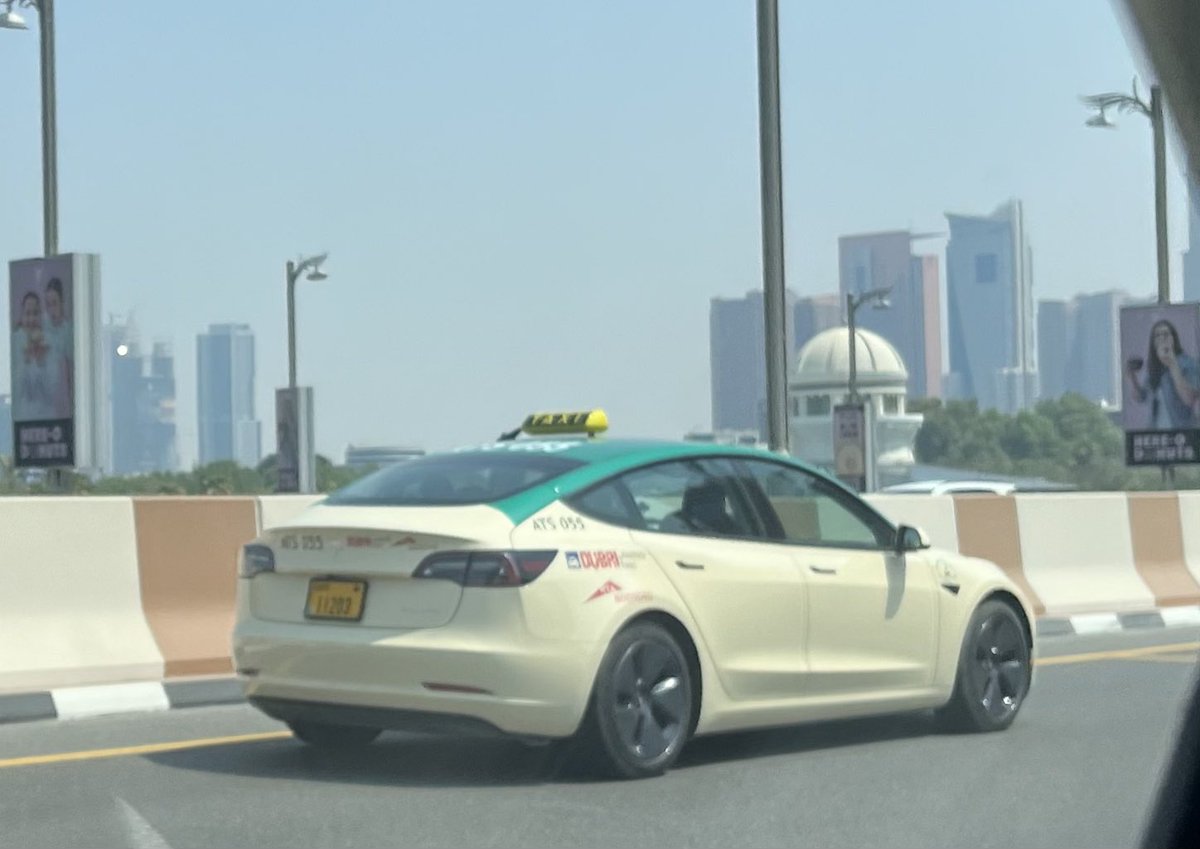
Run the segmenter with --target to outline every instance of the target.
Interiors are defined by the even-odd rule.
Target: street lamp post
[[[302,275],[312,281],[324,280],[328,276],[319,268],[329,254],[324,253],[294,262],[289,260],[286,265],[287,287],[287,312],[289,389],[294,389],[296,385],[295,302],[295,284]]]
[[[886,308],[889,304],[887,299],[892,287],[881,287],[859,294],[847,293],[846,299],[849,354],[849,378],[848,382],[849,406],[856,410],[852,414],[859,423],[862,441],[859,445],[863,462],[861,484],[864,491],[872,491],[877,487],[875,455],[875,416],[873,406],[862,403],[858,390],[857,376],[856,313],[863,306],[869,303],[876,308]],[[835,435],[835,455],[839,437]]]
[[[48,257],[58,254],[57,168],[56,137],[54,0],[2,0],[5,11],[0,17],[0,29],[26,29],[27,25],[21,15],[12,11],[13,5],[38,10],[40,18],[40,50],[43,190],[43,254]]]
[[[1108,119],[1107,110],[1112,107],[1123,113],[1140,113],[1151,121],[1153,137],[1157,268],[1157,299],[1159,304],[1168,304],[1170,300],[1169,259],[1168,247],[1164,113],[1160,85],[1151,85],[1149,104],[1139,96],[1136,77],[1132,84],[1132,94],[1112,92],[1081,97],[1082,103],[1096,110],[1096,114],[1086,121],[1087,126],[1099,128],[1112,128],[1116,125]],[[1174,466],[1163,465],[1162,470],[1163,483],[1174,487]]]
[[[1153,134],[1158,302],[1165,304],[1170,302],[1169,261],[1167,227],[1166,171],[1164,116],[1161,89],[1157,84],[1151,86],[1149,103],[1140,98],[1135,77],[1131,94],[1113,92],[1081,97],[1082,102],[1098,112],[1085,123],[1090,127],[1103,128],[1116,127],[1107,117],[1107,109],[1114,108],[1120,112],[1141,114],[1150,120]]]
[[[787,452],[789,445],[786,400],[787,384],[786,297],[784,262],[778,27],[778,0],[757,0],[760,161],[764,294],[764,307],[768,443],[771,450]]]
[[[288,335],[288,387],[276,392],[276,426],[277,448],[276,453],[277,491],[310,493],[316,491],[315,445],[313,435],[313,396],[311,387],[297,386],[295,308],[295,285],[301,277],[313,281],[325,280],[327,275],[320,269],[328,254],[321,254],[286,264],[287,327]]]
[[[849,394],[851,403],[858,403],[859,399],[857,384],[856,331],[856,314],[859,308],[868,303],[872,303],[877,308],[885,308],[889,306],[888,297],[891,291],[891,287],[883,287],[867,291],[857,296],[852,293],[847,293],[847,320],[849,335]]]

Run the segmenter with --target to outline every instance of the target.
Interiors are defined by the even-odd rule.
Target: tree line
[[[159,472],[125,476],[106,476],[93,481],[84,475],[68,472],[57,489],[44,479],[28,479],[12,467],[11,458],[0,456],[0,494],[46,494],[55,493],[113,495],[254,495],[274,492],[277,484],[276,459],[272,453],[254,468],[240,466],[232,461],[221,461],[199,466],[189,471]],[[372,471],[373,467],[336,466],[326,457],[318,455],[316,459],[317,489],[321,492],[333,491]]]
[[[1162,489],[1162,476],[1159,468],[1129,468],[1124,463],[1124,433],[1100,407],[1081,395],[1067,394],[1058,399],[1040,401],[1033,409],[1008,416],[994,410],[980,410],[975,401],[922,400],[910,402],[909,410],[924,414],[924,422],[917,435],[915,450],[919,462],[1008,476],[1037,477],[1091,491]],[[1200,471],[1193,467],[1177,468],[1177,488],[1200,488]]]
[[[1015,477],[1036,477],[1090,491],[1160,489],[1164,485],[1158,468],[1133,469],[1124,465],[1124,432],[1096,405],[1081,395],[1069,394],[1061,398],[1039,402],[1035,408],[1012,415],[980,409],[975,401],[912,400],[908,410],[925,415],[916,439],[915,454],[921,463]],[[107,477],[93,481],[79,474],[68,474],[59,492],[106,495],[247,495],[273,492],[276,484],[275,455],[270,455],[254,468],[241,467],[230,461],[207,464],[190,471]],[[327,457],[317,456],[317,489],[326,493],[342,487],[373,469],[336,466]],[[38,494],[52,491],[45,481],[28,482],[12,468],[11,458],[0,456],[0,494]],[[1176,485],[1182,489],[1200,489],[1200,468],[1179,467]]]

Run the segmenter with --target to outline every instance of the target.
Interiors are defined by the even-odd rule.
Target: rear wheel
[[[308,744],[320,748],[330,749],[363,747],[374,741],[381,734],[381,729],[300,721],[295,721],[287,723],[295,737]]]
[[[1031,674],[1030,646],[1021,620],[1011,606],[1001,601],[988,601],[981,605],[972,616],[962,647],[953,695],[950,702],[937,713],[941,724],[949,730],[986,732],[1002,730],[1012,724],[1028,692]]]
[[[674,637],[660,626],[642,622],[622,631],[614,639],[600,664],[589,709],[581,734],[581,757],[587,761],[584,765],[621,778],[639,778],[662,774],[676,761],[694,724],[695,707],[689,662]]]

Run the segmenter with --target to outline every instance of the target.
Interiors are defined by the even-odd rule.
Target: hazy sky
[[[180,452],[190,463],[195,446],[195,335],[212,322],[246,321],[258,334],[258,416],[273,421],[273,388],[286,380],[283,262],[301,252],[331,251],[328,282],[303,284],[298,294],[299,380],[316,388],[318,449],[339,460],[347,443],[401,443],[433,448],[493,437],[534,409],[606,407],[616,435],[676,436],[709,423],[708,299],[761,286],[754,0],[531,0],[202,3],[62,0],[57,4],[61,248],[102,253],[105,312],[134,312],[144,340],[168,339],[177,353]],[[836,288],[837,235],[881,229],[945,230],[945,210],[985,213],[1010,196],[1023,198],[1035,256],[1035,292],[1039,298],[1117,287],[1149,295],[1155,282],[1151,139],[1145,120],[1126,116],[1117,131],[1087,130],[1077,94],[1128,87],[1137,68],[1112,8],[1092,0],[802,2],[781,0],[781,53],[788,284],[800,295]],[[37,35],[1,30],[0,258],[21,258],[41,252]],[[1187,246],[1184,186],[1173,150],[1169,173],[1173,275],[1179,296],[1179,252]],[[0,389],[8,386],[8,346],[0,346]],[[273,425],[264,424],[264,450],[273,450]]]

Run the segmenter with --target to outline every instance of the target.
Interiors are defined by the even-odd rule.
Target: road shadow
[[[570,754],[561,744],[535,747],[507,738],[458,738],[390,733],[363,749],[319,750],[292,738],[146,754],[148,761],[173,768],[221,775],[363,785],[441,787],[528,786],[550,783],[576,784],[604,780],[566,760]],[[760,758],[917,737],[937,733],[929,714],[908,714],[896,716],[845,720],[765,730],[730,733],[697,738],[689,743],[675,769],[681,770]]]
[[[535,747],[504,738],[456,738],[406,734],[395,732],[386,734],[370,746],[341,750],[318,749],[291,738],[237,745],[217,746],[157,753],[144,756],[154,763],[179,769],[234,776],[389,786],[510,786],[533,785],[555,780],[557,750],[547,746]]]
[[[838,748],[848,746],[922,737],[939,733],[931,713],[923,712],[879,717],[830,721],[763,730],[735,732],[697,738],[691,741],[674,769],[684,769],[720,763]]]

